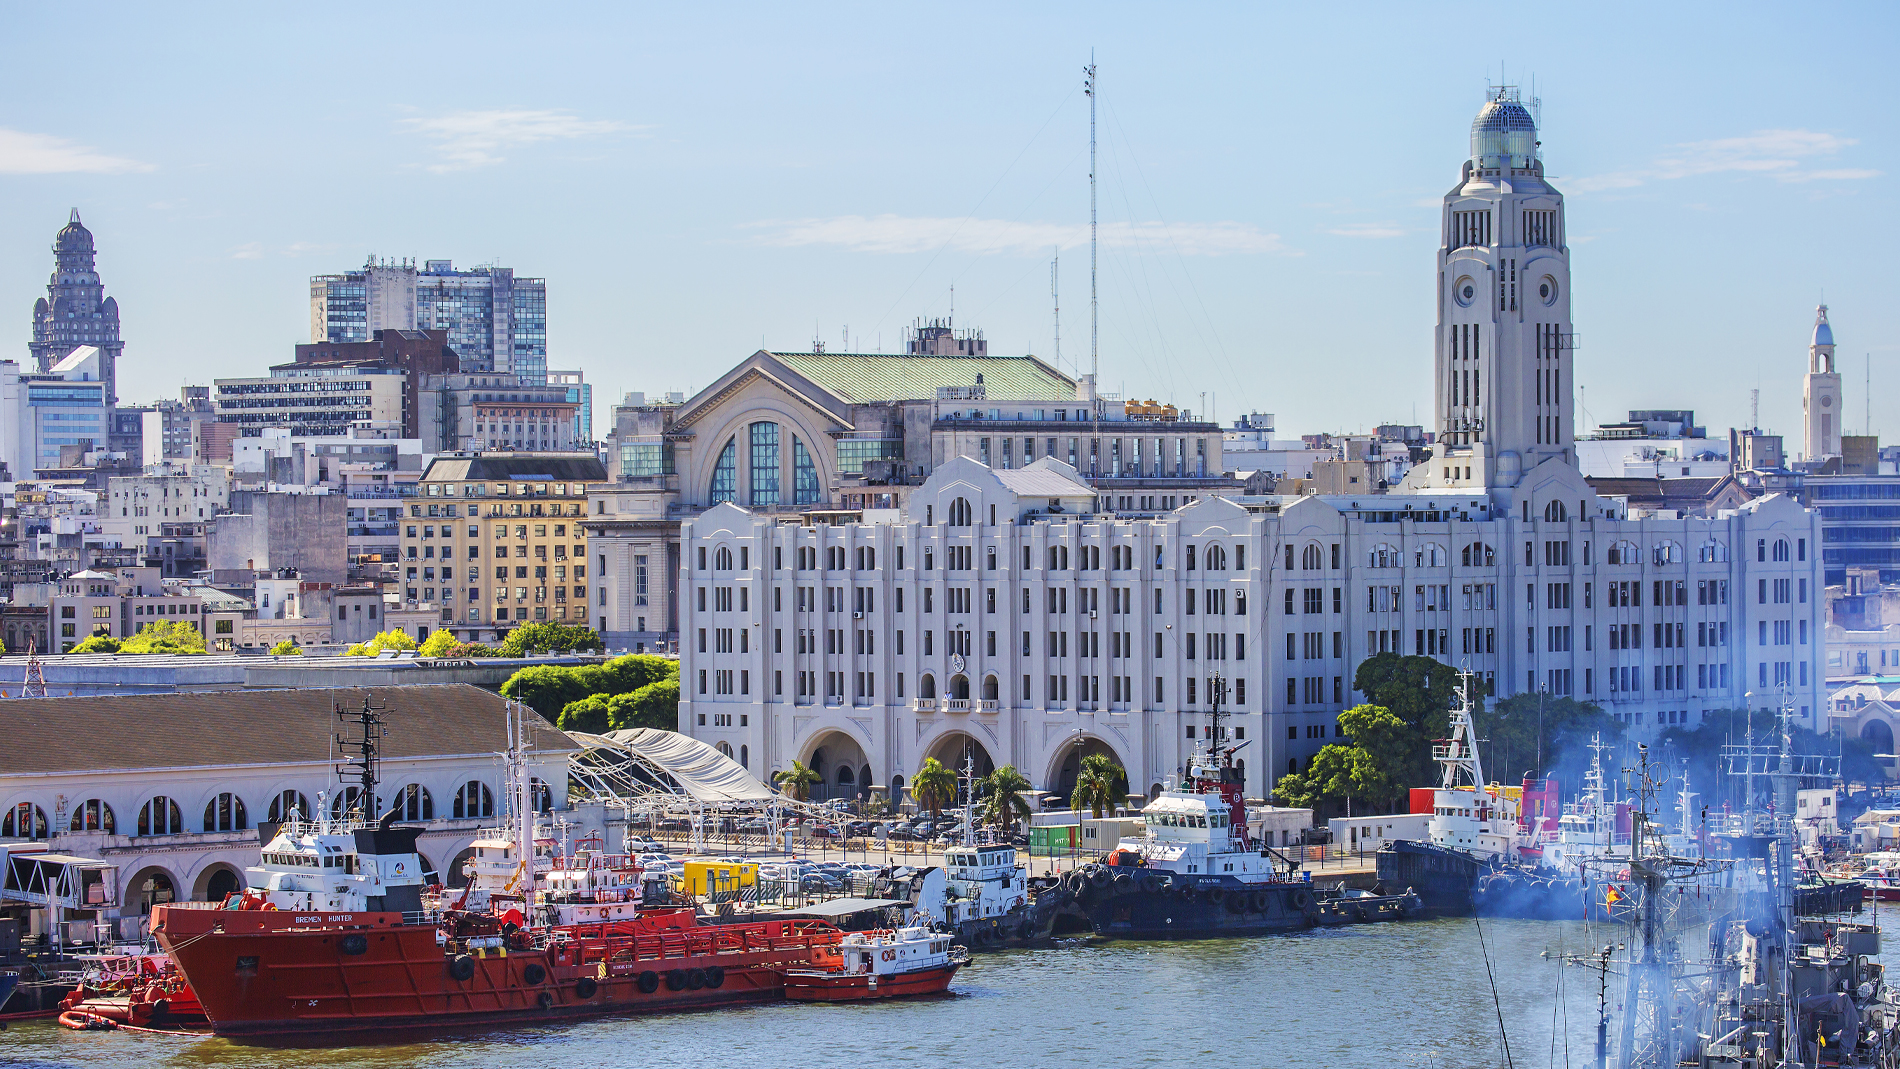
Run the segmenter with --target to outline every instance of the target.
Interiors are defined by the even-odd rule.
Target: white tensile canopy
[[[618,730],[604,735],[570,732],[569,736],[583,748],[570,760],[570,774],[587,796],[645,809],[719,808],[751,808],[787,801],[736,761],[706,743],[676,732],[644,728]]]

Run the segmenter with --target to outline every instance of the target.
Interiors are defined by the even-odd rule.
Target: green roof
[[[982,374],[987,395],[996,399],[1068,401],[1074,398],[1075,381],[1031,356],[928,356],[834,353],[772,353],[774,357],[818,385],[850,401],[860,403],[899,400],[934,399],[939,387],[971,387]]]

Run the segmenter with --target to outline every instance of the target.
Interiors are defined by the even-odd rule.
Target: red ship
[[[957,970],[969,960],[966,952],[954,945],[950,935],[931,932],[922,926],[902,929],[848,935],[835,947],[818,949],[809,967],[792,968],[784,974],[785,997],[794,1001],[849,1001],[940,994],[946,992]]]
[[[227,1035],[283,1035],[421,1029],[534,1022],[611,1014],[673,1011],[777,1000],[786,996],[785,972],[835,955],[843,933],[822,922],[781,921],[698,927],[690,910],[656,911],[631,921],[520,930],[484,915],[448,915],[439,923],[405,923],[403,914],[390,912],[301,914],[276,910],[217,908],[200,903],[174,903],[155,908],[153,932],[191,985],[216,1033]]]

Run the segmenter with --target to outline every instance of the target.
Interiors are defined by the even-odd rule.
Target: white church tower
[[[1841,454],[1841,419],[1842,379],[1835,366],[1834,353],[1835,347],[1825,304],[1817,307],[1817,316],[1809,349],[1809,371],[1804,381],[1805,460],[1812,462]]]
[[[1545,181],[1535,121],[1512,87],[1495,88],[1472,124],[1470,150],[1459,185],[1445,196],[1438,268],[1438,324],[1435,342],[1435,454],[1407,483],[1418,489],[1446,487],[1505,488],[1515,487],[1525,472],[1552,459],[1575,466],[1572,402],[1574,337],[1570,316],[1570,278],[1563,197]]]

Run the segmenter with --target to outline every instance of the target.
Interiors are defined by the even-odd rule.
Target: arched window
[[[398,810],[400,819],[412,821],[434,820],[432,796],[425,786],[417,784],[409,784],[400,789],[395,795],[394,803]]]
[[[776,422],[763,421],[752,423],[749,428],[750,456],[750,504],[755,507],[771,507],[780,504],[780,441],[779,426]]]
[[[925,699],[934,699],[936,695],[936,684],[933,676],[929,674],[924,674],[919,685],[919,697]]]
[[[1206,570],[1226,570],[1226,551],[1220,544],[1211,544],[1206,551]]]
[[[1324,568],[1324,556],[1319,544],[1310,544],[1302,550],[1301,563],[1302,570],[1318,570]]]
[[[721,546],[716,550],[714,558],[716,571],[731,571],[733,564],[733,556],[729,547]]]
[[[1442,567],[1448,563],[1448,555],[1443,546],[1436,543],[1427,543],[1415,550],[1415,567]]]
[[[1773,545],[1772,558],[1774,562],[1788,562],[1790,558],[1790,543],[1785,539],[1777,539]]]
[[[88,799],[75,808],[71,821],[70,830],[74,832],[102,831],[108,834],[116,834],[116,818],[110,806],[99,799]]]
[[[493,817],[493,802],[491,790],[479,780],[470,780],[457,791],[453,805],[453,818],[458,819]]]
[[[286,789],[274,796],[269,807],[268,820],[274,823],[286,822],[292,820],[309,820],[312,815],[309,801],[303,794],[293,789]]]
[[[1652,549],[1652,563],[1659,566],[1670,564],[1681,563],[1684,557],[1681,545],[1672,541],[1664,541],[1654,545]]]
[[[48,838],[49,828],[44,810],[29,802],[20,802],[8,808],[0,818],[0,838],[12,838],[42,840]]]
[[[240,797],[225,791],[207,803],[204,813],[203,828],[204,832],[240,831],[248,829],[247,811]]]
[[[1399,567],[1402,559],[1398,549],[1390,544],[1382,543],[1372,546],[1368,553],[1368,567],[1377,569]]]
[[[373,819],[379,815],[365,812],[364,800],[362,788],[358,786],[347,786],[331,797],[331,818],[337,820],[341,820],[353,813],[357,819]]]
[[[137,834],[141,836],[179,834],[184,832],[182,812],[176,800],[163,796],[154,796],[140,809]]]
[[[970,502],[966,498],[958,497],[952,502],[948,511],[948,525],[955,527],[964,527],[972,525],[973,510]]]
[[[1609,548],[1606,562],[1613,565],[1621,564],[1632,565],[1640,564],[1642,560],[1641,552],[1635,544],[1627,541],[1619,541],[1612,544]]]
[[[1698,562],[1705,563],[1727,562],[1730,560],[1729,551],[1725,544],[1719,541],[1712,540],[1698,547]]]
[[[795,504],[801,505],[817,503],[820,499],[821,487],[815,466],[809,453],[801,440],[793,436],[793,450]]]
[[[715,744],[715,749],[721,754],[729,758],[734,757],[734,753],[730,744],[722,740]]]
[[[1494,565],[1494,548],[1482,542],[1473,542],[1462,548],[1461,553],[1461,565],[1469,567],[1481,567]]]
[[[548,784],[537,777],[531,777],[530,790],[530,800],[531,808],[534,812],[543,814],[551,812],[553,808],[552,792]]]
[[[726,443],[715,464],[709,490],[709,501],[714,504],[733,502],[736,498],[736,436]]]
[[[1567,520],[1567,510],[1563,502],[1559,500],[1552,500],[1545,506],[1543,514],[1546,521],[1551,522],[1562,522]]]
[[[749,768],[749,747],[743,744],[741,744],[739,754],[739,763],[744,767]]]

